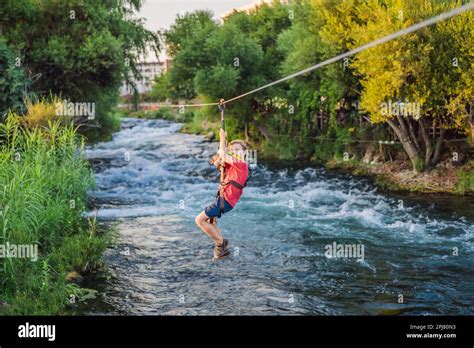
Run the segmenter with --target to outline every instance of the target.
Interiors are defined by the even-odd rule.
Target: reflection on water
[[[118,223],[119,235],[117,246],[107,252],[105,258],[113,277],[107,280],[101,279],[94,284],[105,296],[84,310],[91,314],[247,315],[276,314],[474,314],[474,251],[473,202],[465,198],[448,198],[444,196],[390,195],[381,193],[366,180],[353,178],[348,175],[332,174],[318,168],[289,169],[270,165],[260,165],[237,207],[219,222],[231,244],[233,257],[215,263],[211,262],[213,244],[194,224],[194,218],[212,199],[215,193],[218,174],[206,161],[215,152],[217,144],[202,143],[202,137],[177,133],[181,125],[165,121],[124,119],[122,130],[110,142],[97,144],[86,151],[96,170],[97,189],[90,194],[101,222]],[[324,247],[335,242],[339,244],[363,244],[364,260],[360,263],[354,258],[327,258]],[[399,303],[399,295],[403,295],[403,303]]]

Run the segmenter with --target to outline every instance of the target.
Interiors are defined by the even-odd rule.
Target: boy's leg
[[[217,245],[221,245],[223,241],[223,237],[221,231],[217,226],[206,221],[209,217],[206,215],[204,211],[203,211],[196,217],[195,221],[196,223],[209,237],[213,239],[216,244]]]

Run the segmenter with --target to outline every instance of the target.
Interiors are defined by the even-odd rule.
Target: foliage
[[[20,117],[11,114],[0,127],[0,184],[3,188],[0,192],[0,244],[21,245],[38,245],[38,260],[23,258],[0,258],[0,300],[6,303],[0,310],[6,314],[34,315],[39,314],[58,314],[65,313],[69,298],[65,280],[66,274],[71,271],[82,271],[86,267],[91,270],[100,263],[100,256],[107,244],[107,237],[97,235],[95,221],[85,224],[82,215],[86,208],[87,192],[94,184],[92,172],[83,156],[83,142],[77,137],[75,129],[71,127],[61,127],[59,122],[49,123],[47,127],[22,128]]]
[[[178,15],[175,22],[170,29],[161,34],[169,50],[169,54],[174,57],[172,67],[167,74],[170,88],[167,95],[172,99],[176,100],[181,98],[190,99],[194,98],[196,94],[195,89],[193,84],[193,80],[198,70],[209,65],[208,60],[210,56],[206,49],[205,41],[219,28],[212,18],[212,13],[208,11],[198,11],[191,13],[186,13],[184,16]]]
[[[30,84],[30,81],[27,77],[23,68],[17,64],[20,57],[14,57],[13,53],[3,40],[0,40],[0,123],[3,117],[9,110],[14,112],[21,113],[25,112],[24,100],[28,95],[27,90]]]
[[[473,18],[471,11],[436,25],[405,36],[400,39],[361,52],[351,59],[351,66],[360,78],[362,86],[360,107],[369,112],[372,122],[387,122],[395,132],[411,159],[414,169],[418,171],[436,164],[440,157],[439,149],[435,149],[427,135],[427,126],[433,124],[437,125],[444,129],[455,129],[466,133],[468,125],[468,106],[473,93],[472,52],[468,43],[474,40],[472,28]],[[350,49],[361,46],[380,37],[400,30],[408,26],[461,5],[461,0],[448,3],[426,0],[415,2],[408,0],[391,0],[382,2],[372,1],[367,2],[349,1],[336,5],[324,13],[331,24],[324,29],[326,36],[332,39],[332,43],[343,42]],[[387,112],[383,106],[389,103],[399,103],[417,105],[421,111],[414,115],[408,113],[400,114]],[[441,147],[444,139],[444,131],[437,140],[436,148]]]
[[[158,75],[157,75],[154,80],[152,85],[152,89],[149,94],[149,98],[151,102],[151,100],[164,101],[170,97],[170,93],[171,85],[169,81],[169,74],[165,73],[162,74]]]
[[[458,175],[458,181],[456,185],[456,190],[459,194],[463,195],[467,193],[474,194],[474,163],[472,160],[466,167],[466,168],[460,171]]]
[[[365,146],[357,145],[355,140],[362,140],[368,147],[381,140],[398,140],[409,159],[415,172],[433,168],[446,154],[445,138],[465,136],[469,128],[468,119],[473,92],[473,15],[471,11],[359,53],[347,59],[329,65],[239,100],[227,105],[228,133],[245,138],[265,149],[265,153],[282,158],[308,158],[328,160],[350,150],[352,158],[362,157]],[[177,64],[169,70],[168,86],[171,93],[160,95],[187,97],[199,95],[201,99],[215,101],[222,97],[227,99],[345,52],[461,5],[468,1],[406,0],[342,0],[293,1],[289,6],[276,1],[270,5],[264,4],[249,13],[236,11],[226,18],[221,26],[214,23],[209,13],[189,13],[178,18],[171,30],[164,35]],[[206,108],[196,113],[188,128],[205,133],[207,122],[214,127],[218,114],[215,109]],[[420,107],[419,115],[386,113],[383,105],[390,102],[398,106],[411,103]],[[428,133],[434,125],[442,130],[434,134]],[[407,158],[402,154],[396,158]],[[165,89],[163,84],[157,88]]]
[[[259,70],[262,62],[262,52],[257,43],[247,37],[235,26],[229,24],[222,27],[222,29],[213,33],[208,39],[205,44],[205,49],[209,57],[209,65],[203,67],[198,71],[194,80],[196,89],[200,93],[208,97],[212,100],[217,100],[221,97],[227,99],[234,95],[248,90],[257,87],[262,81]]]
[[[21,54],[21,66],[36,78],[32,88],[41,96],[56,95],[73,102],[96,102],[96,119],[100,126],[117,101],[118,91],[123,79],[129,77],[129,70],[138,75],[136,63],[141,54],[145,54],[149,47],[156,50],[158,46],[158,35],[143,28],[143,22],[132,15],[141,8],[142,1],[138,0],[71,0],[67,1],[5,0],[0,8],[0,22],[3,36],[10,47]]]

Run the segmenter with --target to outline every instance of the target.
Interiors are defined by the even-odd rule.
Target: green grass
[[[204,107],[202,108],[197,108],[194,112],[190,111],[185,112],[183,118],[185,123],[180,131],[184,133],[197,134],[205,134],[210,131],[214,131],[217,135],[220,127],[220,123],[216,115],[214,120],[212,116],[213,109],[210,107]]]
[[[84,219],[81,214],[86,210],[87,190],[94,186],[93,173],[83,155],[84,142],[78,136],[75,129],[71,127],[60,127],[59,123],[50,123],[48,127],[28,129],[22,128],[16,116],[10,115],[0,126],[0,243],[38,245],[38,261],[25,258],[0,258],[0,314],[15,315],[42,315],[71,313],[67,306],[71,295],[78,292],[77,287],[66,283],[65,277],[70,271],[84,272],[92,270],[99,266],[102,253],[110,241],[108,235],[98,235],[95,220]]]
[[[474,192],[474,161],[471,161],[467,167],[467,168],[459,171],[458,177],[458,181],[456,185],[456,192],[459,194],[464,195],[470,193],[468,194],[473,194]]]

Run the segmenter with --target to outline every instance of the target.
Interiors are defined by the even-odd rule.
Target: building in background
[[[159,61],[154,62],[143,62],[137,64],[137,68],[142,75],[142,79],[138,80],[132,77],[132,81],[135,83],[139,94],[148,93],[151,89],[154,80],[156,76],[161,75],[164,71],[164,63]],[[124,82],[120,89],[120,96],[133,95],[133,90],[132,86]]]
[[[265,4],[271,6],[275,0],[259,0],[254,2],[237,8],[233,9],[224,13],[220,16],[222,23],[229,16],[235,12],[244,12],[248,14],[256,10],[261,6]],[[290,0],[280,0],[281,5],[282,4],[287,5],[290,3]]]

